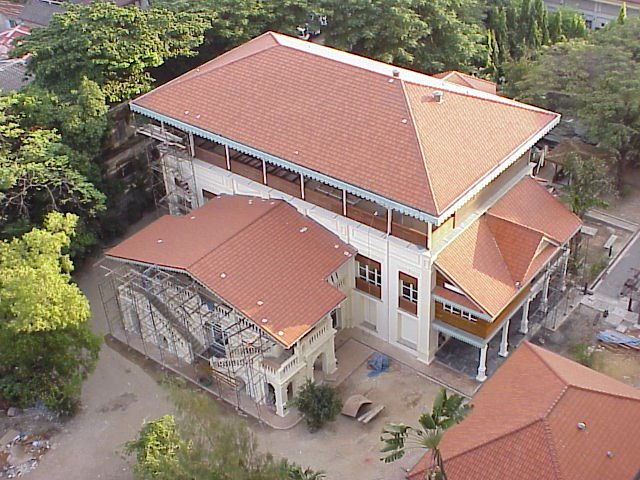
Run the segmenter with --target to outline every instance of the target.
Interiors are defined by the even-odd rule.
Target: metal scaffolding
[[[168,210],[171,215],[184,215],[197,205],[197,198],[195,186],[195,173],[189,151],[191,147],[187,135],[179,130],[173,129],[162,124],[158,126],[151,123],[144,123],[136,127],[136,132],[155,140],[148,146],[146,151],[151,179],[151,186],[157,208]]]
[[[275,341],[269,338],[264,331],[225,304],[210,291],[186,274],[166,270],[158,266],[147,267],[125,263],[109,270],[99,287],[110,335],[165,367],[205,387],[240,410],[244,410],[242,398],[251,398],[260,417],[260,409],[266,402],[267,379],[261,366],[264,354],[275,345]]]

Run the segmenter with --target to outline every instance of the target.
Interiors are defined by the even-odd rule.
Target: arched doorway
[[[276,403],[276,395],[275,388],[271,383],[267,383],[266,385],[267,389],[266,393],[265,404],[270,407],[275,407]]]
[[[326,362],[326,356],[324,352],[321,352],[316,358],[313,364],[313,380],[316,382],[320,382],[324,379],[326,372],[325,366]]]

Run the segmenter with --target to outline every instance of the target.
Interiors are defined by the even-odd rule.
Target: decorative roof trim
[[[331,186],[345,190],[349,193],[356,195],[402,213],[426,222],[439,225],[445,218],[438,218],[430,214],[402,204],[372,192],[336,179],[315,171],[288,161],[219,135],[191,125],[134,103],[130,102],[130,107],[132,111],[167,124],[182,130],[227,146],[241,152],[269,162]]]

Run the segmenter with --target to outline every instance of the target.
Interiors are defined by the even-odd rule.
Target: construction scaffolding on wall
[[[183,132],[161,124],[144,123],[136,126],[136,133],[146,136],[154,140],[147,148],[146,153],[149,167],[152,190],[156,208],[165,210],[174,215],[184,215],[197,206],[197,199],[195,183],[195,174],[190,151],[192,146],[187,135]]]
[[[265,354],[276,343],[252,322],[239,315],[189,276],[178,272],[171,272],[156,266],[148,267],[124,263],[113,268],[106,268],[105,280],[98,286],[111,336],[168,369],[186,378],[231,404],[239,410],[261,419],[261,410],[267,403],[267,380],[261,365]]]

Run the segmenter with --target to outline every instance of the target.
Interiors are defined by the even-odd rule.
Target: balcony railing
[[[427,243],[426,223],[403,216],[397,212],[392,213],[391,232],[388,232],[388,213],[386,209],[374,203],[347,193],[346,216],[362,224],[404,240],[415,245],[426,247]],[[307,178],[304,187],[304,200],[326,210],[342,215],[344,213],[343,194],[341,190]],[[267,163],[266,168],[267,186],[297,198],[302,198],[301,178],[299,174]],[[261,184],[265,184],[262,160],[237,152],[233,152],[229,160],[229,165],[232,172]],[[196,157],[201,160],[224,169],[228,170],[223,147],[206,141],[201,141],[195,149]]]

